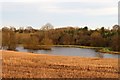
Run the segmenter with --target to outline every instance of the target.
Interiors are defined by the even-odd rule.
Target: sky
[[[13,26],[17,28],[22,27],[32,26],[33,28],[40,29],[41,27],[47,23],[51,23],[55,28],[60,27],[70,26],[77,27],[81,27],[88,26],[88,28],[93,29],[104,27],[107,28],[111,28],[113,25],[118,24],[118,1],[120,0],[0,0],[0,26]]]

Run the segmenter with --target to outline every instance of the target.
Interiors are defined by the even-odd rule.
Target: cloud
[[[92,15],[107,15],[105,16],[109,15],[107,16],[112,15],[117,15],[118,14],[118,10],[117,7],[109,7],[105,8],[98,9],[92,10],[88,10],[87,12],[91,14]]]
[[[12,1],[10,2],[23,2],[28,5],[29,4],[33,4],[33,2],[37,4],[37,7],[38,11],[42,12],[41,11],[41,10],[46,12],[53,13],[65,14],[68,13],[77,13],[83,15],[93,15],[91,16],[95,15],[93,16],[106,15],[117,15],[118,11],[117,10],[117,4],[118,0],[0,0],[4,2],[10,1],[8,2]],[[78,3],[77,2],[81,4],[79,5],[83,4],[86,5],[88,4],[95,5],[97,4],[102,6],[102,4],[103,4],[107,5],[101,8],[98,8],[94,9],[90,6],[86,8],[82,8],[80,5],[79,7],[74,9],[73,7],[73,9],[67,8],[65,8],[65,6],[62,7],[56,4],[64,3],[69,4],[70,2],[74,2]],[[37,2],[39,3],[36,3]],[[116,5],[113,5],[114,4]],[[110,6],[107,6],[108,5]]]
[[[3,9],[5,10],[0,11],[0,13],[4,12],[3,16],[1,17],[4,17],[4,24],[13,25],[15,22],[15,25],[20,24],[26,25],[26,23],[28,23],[33,25],[38,22],[40,25],[39,20],[41,23],[41,24],[47,21],[53,21],[57,26],[57,22],[59,24],[67,25],[68,23],[72,24],[76,24],[76,25],[80,23],[79,21],[81,20],[82,21],[81,24],[88,24],[89,20],[90,21],[91,21],[91,17],[95,16],[93,22],[90,22],[89,24],[99,24],[97,23],[102,22],[98,25],[105,24],[112,24],[116,22],[117,24],[116,18],[118,12],[117,3],[118,5],[118,0],[0,0],[0,2],[5,2],[4,8]],[[108,21],[109,19],[111,22],[112,23],[107,23]],[[23,18],[20,16],[24,16],[24,20],[20,18]],[[72,16],[73,17],[69,19],[70,16]],[[12,2],[10,3],[5,3],[7,2]],[[12,14],[16,14],[14,15],[10,15]],[[96,20],[100,20],[99,22]],[[19,3],[14,3],[17,2]],[[12,18],[10,17],[13,16]],[[105,17],[100,17],[103,16]],[[8,14],[9,12],[10,14]],[[65,21],[66,19],[66,23]],[[25,23],[23,23],[24,21]]]
[[[101,15],[117,15],[118,11],[117,10],[117,5],[112,5],[115,4],[119,1],[117,0],[1,0],[1,2],[23,2],[28,5],[31,4],[33,4],[33,2],[37,4],[37,7],[38,11],[42,12],[41,11],[41,10],[46,12],[55,13],[65,14],[66,13],[78,13],[84,15],[93,15],[91,16],[96,15],[94,16]],[[56,4],[64,3],[67,4],[71,3],[69,2],[74,2],[78,3],[77,2],[83,5],[84,3],[84,5],[88,5],[88,3],[92,5],[96,5],[97,4],[102,6],[102,4],[103,4],[107,5],[101,8],[98,8],[94,9],[90,6],[86,7],[88,8],[82,8],[81,6],[77,6],[79,7],[74,9],[66,8],[64,8],[66,7],[62,5],[62,7]],[[109,4],[111,6],[106,6]],[[14,9],[13,7],[12,9]],[[7,10],[9,10],[8,8]]]
[[[70,13],[78,13],[82,15],[87,15],[98,16],[102,15],[100,16],[107,15],[117,15],[118,11],[117,6],[118,0],[35,0],[33,1],[35,2],[39,2],[40,4],[39,8],[38,7],[38,11],[39,9],[44,11],[46,12],[55,13],[63,14]],[[96,4],[103,6],[104,3],[105,6],[101,8],[98,8],[94,9],[90,7],[86,8],[81,8],[81,6],[78,6],[80,7],[76,9],[72,9],[68,8],[70,9],[64,7],[64,6],[62,7],[56,4],[64,3],[69,4],[71,1],[71,3],[73,2],[80,3],[80,5],[82,4],[86,5],[89,4],[94,5],[98,5]],[[30,1],[32,2],[33,0],[25,0],[25,2],[30,2]]]
[[[46,8],[45,10],[50,13],[54,13],[63,14],[68,13],[66,14],[70,13],[74,13],[77,14],[86,15],[99,16],[108,15],[106,16],[111,15],[117,15],[118,14],[118,10],[117,7],[113,7],[101,8],[97,9],[99,8],[94,9],[90,8],[84,8],[72,9],[68,9],[55,7],[53,8]]]
[[[112,3],[120,1],[118,0],[0,0],[0,2],[78,2],[91,3]]]
[[[55,0],[1,0],[0,2],[28,2],[26,3],[31,2],[55,2]]]

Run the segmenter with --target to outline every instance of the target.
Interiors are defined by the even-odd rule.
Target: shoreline
[[[8,50],[4,51],[3,49],[2,53],[3,59],[3,63],[2,67],[3,71],[2,77],[5,78],[118,78],[119,71],[118,64],[118,59],[112,59],[106,58],[108,59],[94,58],[87,58],[71,56],[58,56],[54,55],[40,54],[34,54],[25,52],[7,51]]]

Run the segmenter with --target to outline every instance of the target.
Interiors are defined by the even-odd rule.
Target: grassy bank
[[[2,77],[5,78],[118,78],[119,71],[118,64],[118,60],[116,59],[110,59],[92,58],[85,58],[79,57],[61,56],[48,55],[42,54],[35,54],[23,52],[7,51],[2,51],[3,62],[2,67]]]
[[[116,54],[120,54],[120,52],[112,51],[108,48],[103,48],[97,51],[104,53]]]
[[[51,46],[58,47],[72,47],[77,48],[81,48],[94,49],[99,49],[104,47],[96,47],[84,46],[72,45],[53,45]]]

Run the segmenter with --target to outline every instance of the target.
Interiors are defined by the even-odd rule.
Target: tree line
[[[50,47],[50,45],[76,45],[85,46],[102,47],[109,47],[111,51],[112,50],[115,51],[120,51],[120,26],[118,25],[114,25],[112,29],[107,29],[103,27],[102,27],[99,29],[91,30],[86,26],[82,28],[69,27],[59,28],[54,29],[54,27],[49,23],[45,25],[40,29],[34,29],[30,26],[25,29],[21,28],[17,29],[13,27],[9,28],[7,27],[3,27],[2,30],[2,46],[4,49],[15,50],[16,46],[20,44],[24,45],[24,48],[37,49],[45,49],[44,44],[45,45],[47,45],[47,47],[46,49],[49,49]]]

